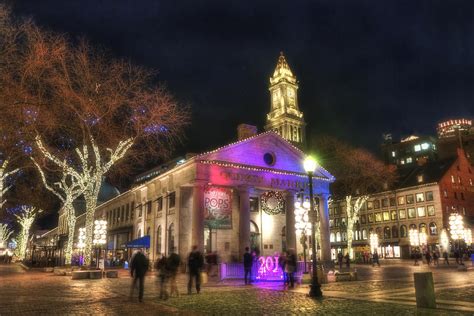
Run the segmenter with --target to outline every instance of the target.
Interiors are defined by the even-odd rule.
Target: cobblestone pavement
[[[474,295],[474,286],[467,284],[474,276],[474,269],[467,272],[458,272],[450,270],[434,271],[434,277],[438,287],[437,296],[438,301],[456,301],[460,304],[441,304],[443,308],[435,310],[417,309],[415,305],[413,284],[411,272],[414,268],[397,267],[400,272],[400,279],[379,280],[385,275],[395,273],[390,269],[382,267],[379,271],[365,271],[368,267],[358,267],[359,274],[367,279],[356,282],[332,283],[323,286],[325,298],[320,301],[307,298],[308,285],[301,285],[292,291],[284,290],[283,286],[278,284],[259,284],[252,286],[243,286],[241,281],[210,282],[204,286],[201,294],[183,295],[163,301],[158,299],[158,285],[152,273],[146,279],[144,303],[138,303],[137,299],[131,300],[129,296],[131,279],[123,271],[118,279],[85,280],[73,280],[69,277],[55,276],[50,273],[26,271],[15,265],[5,266],[0,265],[0,315],[80,315],[84,314],[109,315],[264,315],[350,315],[355,313],[359,315],[474,315],[474,304],[471,299]],[[185,275],[181,275],[178,283],[181,293],[185,293],[186,287]],[[464,279],[463,283],[457,282],[460,278]],[[455,282],[448,282],[454,278]]]

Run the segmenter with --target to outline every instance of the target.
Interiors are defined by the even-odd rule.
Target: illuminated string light
[[[9,229],[7,224],[0,223],[0,246],[6,248],[8,241],[13,232],[11,229]]]
[[[379,245],[379,239],[377,234],[375,233],[370,233],[369,238],[370,243],[370,247],[371,253],[376,253]]]
[[[347,231],[347,250],[350,256],[352,256],[352,244],[353,240],[354,226],[358,219],[360,210],[366,201],[368,200],[369,196],[365,195],[357,197],[353,205],[352,202],[353,197],[349,194],[346,198],[346,205],[347,223],[346,227]]]
[[[11,187],[11,186],[6,185],[6,182],[7,178],[15,174],[21,170],[17,168],[11,171],[7,171],[8,166],[9,164],[9,160],[7,159],[5,160],[4,160],[0,166],[0,209],[5,204],[6,200],[3,198],[5,194]]]
[[[467,245],[470,246],[472,243],[472,233],[471,229],[467,228],[464,231],[464,239]]]
[[[17,242],[16,255],[20,260],[24,260],[26,256],[27,245],[31,227],[35,219],[37,214],[42,212],[42,210],[32,206],[20,206],[20,210],[18,214],[14,214],[21,228],[17,238]]]
[[[446,229],[444,229],[441,231],[440,240],[441,245],[443,248],[443,250],[447,251],[449,246],[449,238]]]
[[[463,239],[465,231],[464,230],[464,226],[463,219],[462,215],[456,213],[452,213],[449,217],[449,221],[451,237],[454,241],[455,240]]]

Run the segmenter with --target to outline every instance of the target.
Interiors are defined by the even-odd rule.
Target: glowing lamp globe
[[[316,171],[317,164],[316,160],[313,157],[309,156],[307,156],[303,163],[304,169],[307,173],[314,173],[315,169]]]

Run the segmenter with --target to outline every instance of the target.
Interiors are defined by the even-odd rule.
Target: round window
[[[267,165],[272,166],[275,164],[276,160],[275,154],[273,153],[265,153],[263,157],[264,161]]]

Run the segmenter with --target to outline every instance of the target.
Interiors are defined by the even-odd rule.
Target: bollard
[[[416,297],[416,301],[417,307],[428,308],[436,308],[436,304],[434,288],[434,284],[432,274],[432,272],[421,272],[419,273],[414,273],[414,281]]]

